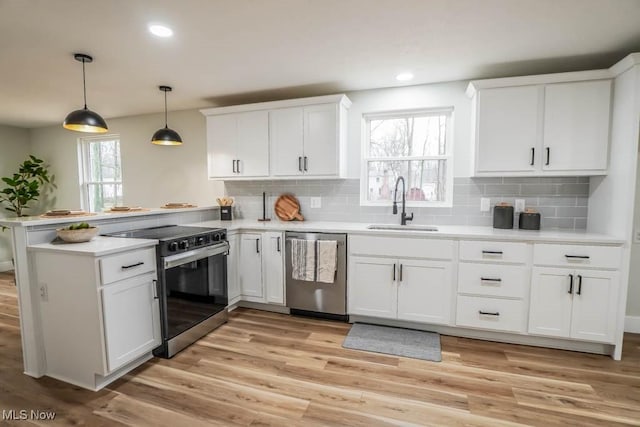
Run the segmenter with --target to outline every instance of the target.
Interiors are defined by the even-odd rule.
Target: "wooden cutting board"
[[[295,196],[288,194],[284,194],[279,197],[276,202],[274,208],[277,217],[281,220],[286,221],[290,221],[296,219],[302,221],[304,220],[304,217],[299,213],[300,207],[299,203]]]

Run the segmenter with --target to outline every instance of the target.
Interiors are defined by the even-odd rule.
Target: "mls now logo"
[[[55,419],[56,413],[53,411],[31,410],[18,410],[12,409],[10,410],[2,410],[2,420],[51,420]]]

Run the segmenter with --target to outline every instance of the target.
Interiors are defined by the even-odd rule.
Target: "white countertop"
[[[56,241],[49,243],[37,244],[28,246],[28,251],[39,251],[63,253],[92,256],[96,257],[129,250],[154,246],[159,242],[157,240],[149,239],[123,238],[113,237],[96,236],[92,241],[80,243],[67,243],[60,241]]]
[[[175,213],[196,211],[203,210],[219,209],[218,205],[210,206],[187,208],[168,209],[166,208],[152,208],[145,210],[129,212],[99,213],[91,215],[75,216],[68,216],[48,217],[36,216],[12,218],[0,218],[0,225],[9,228],[19,226],[36,226],[43,225],[60,224],[78,222],[88,222],[96,220],[100,220],[114,218],[123,218]]]
[[[284,222],[276,219],[266,222],[260,222],[253,220],[244,219],[229,221],[207,221],[185,225],[206,227],[225,228],[229,231],[302,231],[333,232],[387,236],[400,236],[446,238],[457,238],[478,240],[482,239],[497,240],[568,243],[586,244],[590,243],[616,245],[620,245],[626,242],[622,239],[602,234],[588,233],[584,231],[540,230],[539,231],[512,229],[506,230],[483,226],[465,226],[440,225],[435,226],[439,231],[391,230],[371,230],[366,228],[371,224],[365,223],[305,221],[296,221]]]

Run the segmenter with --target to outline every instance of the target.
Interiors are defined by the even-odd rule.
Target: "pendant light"
[[[107,125],[104,119],[97,113],[88,109],[86,101],[85,63],[90,63],[94,60],[91,56],[77,52],[74,56],[75,60],[82,62],[83,80],[84,108],[73,111],[67,115],[63,123],[63,127],[70,130],[82,132],[103,133],[108,131]]]
[[[175,131],[169,128],[167,124],[167,92],[172,91],[172,88],[168,86],[159,86],[159,89],[164,92],[165,104],[165,127],[160,129],[155,132],[152,138],[151,143],[158,145],[182,145],[182,140],[179,134]]]

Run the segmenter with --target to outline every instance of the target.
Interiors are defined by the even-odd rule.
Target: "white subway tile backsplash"
[[[414,212],[414,224],[453,225],[481,225],[490,226],[492,222],[492,212],[480,212],[480,197],[490,197],[492,207],[502,201],[513,204],[516,198],[525,198],[525,207],[532,207],[541,212],[543,228],[586,229],[587,206],[589,191],[589,180],[582,177],[538,178],[517,177],[511,178],[479,178],[459,177],[454,179],[453,207],[406,208],[409,213]],[[399,223],[399,217],[392,214],[391,203],[384,206],[360,206],[360,184],[358,179],[343,180],[318,180],[225,182],[225,194],[235,198],[234,215],[239,218],[258,218],[262,216],[262,191],[266,192],[268,199],[267,218],[275,218],[273,206],[279,194],[290,193],[296,195],[301,205],[301,212],[308,220],[327,221],[352,221],[372,223]],[[310,209],[310,197],[322,197],[322,209]],[[517,216],[514,223],[517,228]]]

